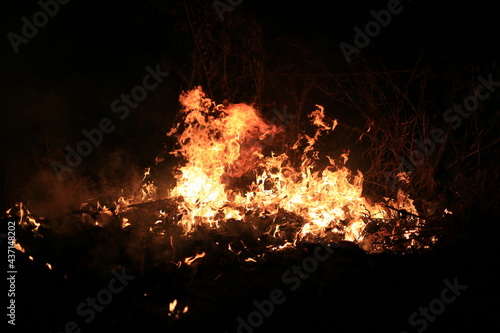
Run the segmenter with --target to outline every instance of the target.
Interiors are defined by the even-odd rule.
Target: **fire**
[[[313,147],[323,133],[333,131],[337,124],[337,120],[327,120],[323,108],[319,104],[309,117],[316,131],[313,136],[301,135],[290,149],[299,152],[300,161],[293,161],[285,154],[264,156],[265,142],[284,130],[266,122],[255,108],[245,104],[217,105],[204,94],[200,87],[181,95],[180,101],[183,107],[184,123],[176,125],[168,135],[176,135],[179,147],[172,153],[184,159],[184,163],[178,167],[177,182],[170,195],[179,199],[179,209],[184,213],[180,222],[186,232],[190,232],[198,224],[218,225],[228,219],[242,220],[247,212],[256,212],[262,216],[273,216],[283,211],[295,214],[305,220],[297,239],[310,236],[324,237],[332,233],[340,235],[346,240],[357,241],[362,240],[367,218],[382,219],[390,216],[392,210],[385,205],[369,203],[362,195],[363,187],[363,176],[361,172],[353,173],[344,166],[348,158],[348,152],[339,156],[338,161],[328,156],[329,165],[322,169],[318,168],[319,152]],[[412,201],[400,192],[396,200],[387,200],[393,209],[403,209],[416,215]],[[250,174],[254,180],[242,188],[241,184]]]
[[[184,262],[185,263],[188,265],[190,265],[196,260],[200,258],[203,258],[205,256],[205,252],[201,252],[203,253],[197,254],[196,255],[185,259]]]
[[[183,121],[175,126],[168,134],[177,138],[177,147],[171,153],[182,160],[175,170],[176,181],[167,198],[158,199],[150,168],[145,169],[142,188],[129,198],[121,197],[111,205],[89,202],[81,205],[82,221],[97,227],[104,227],[117,224],[123,229],[133,231],[136,226],[147,225],[147,230],[163,238],[172,230],[170,222],[178,223],[187,239],[198,226],[217,228],[235,223],[236,234],[248,236],[257,241],[272,239],[263,245],[271,251],[280,251],[295,247],[298,241],[315,242],[335,242],[344,240],[358,243],[366,252],[383,251],[390,242],[409,249],[421,246],[413,240],[420,236],[423,221],[409,196],[400,190],[395,198],[384,198],[384,202],[374,203],[363,196],[363,174],[346,168],[349,150],[337,156],[321,156],[317,144],[324,135],[333,132],[339,123],[333,119],[328,119],[322,106],[318,105],[309,115],[312,131],[291,139],[290,144],[278,153],[273,151],[273,137],[285,134],[285,129],[265,120],[257,109],[247,104],[216,105],[199,87],[181,95]],[[20,203],[15,206],[22,229],[31,230],[36,236],[43,237],[38,227],[46,231],[50,224],[33,214]],[[197,266],[205,251],[179,261],[171,234],[170,243],[178,268],[183,264]],[[243,248],[248,249],[244,239],[226,244],[228,250],[239,255]],[[152,220],[147,223],[137,216],[140,206]],[[260,256],[250,257],[245,252],[246,262],[255,262]],[[16,243],[17,250],[25,252],[21,245]],[[432,236],[431,243],[435,244],[438,236]],[[453,213],[446,209],[442,215]]]
[[[169,316],[173,316],[175,320],[176,319],[179,319],[180,315],[188,312],[189,308],[188,306],[184,306],[182,309],[178,307],[178,303],[177,299],[174,299],[173,301],[169,303],[169,311],[167,315]]]
[[[24,248],[17,242],[17,239],[14,240],[14,245],[15,249],[23,253],[25,253],[26,252]]]
[[[240,177],[257,166],[262,157],[261,153],[262,149],[260,142],[264,138],[277,132],[277,127],[265,123],[254,108],[244,104],[236,104],[226,108],[216,105],[198,88],[181,96],[181,101],[185,115],[184,130],[178,137],[180,148],[172,153],[187,160],[185,165],[180,167],[177,186],[172,190],[171,195],[184,198],[180,208],[186,212],[181,222],[187,232],[199,221],[212,224],[216,222],[215,216],[229,201],[231,193],[223,182],[224,178]],[[225,214],[235,218],[241,218],[240,211],[232,209],[225,209]],[[179,125],[168,134],[176,134]]]
[[[177,305],[177,299],[174,299],[174,301],[170,302],[169,307],[169,311],[172,312],[174,311]]]
[[[131,223],[129,223],[129,219],[127,218],[122,218],[122,229],[126,228],[126,227],[131,225]]]

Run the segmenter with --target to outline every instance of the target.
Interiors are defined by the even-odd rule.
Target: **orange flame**
[[[385,218],[389,213],[381,204],[371,204],[362,196],[363,176],[361,172],[353,174],[344,165],[348,157],[348,152],[340,156],[341,164],[327,155],[330,165],[320,171],[316,165],[320,154],[313,147],[322,134],[336,129],[337,121],[326,121],[323,107],[318,105],[309,117],[316,130],[314,137],[304,135],[290,148],[301,151],[300,167],[292,167],[287,154],[264,156],[263,151],[265,139],[284,130],[266,122],[255,108],[245,104],[217,105],[204,95],[200,87],[180,95],[180,101],[183,107],[184,123],[173,128],[168,135],[177,135],[179,148],[172,153],[183,158],[186,162],[178,168],[177,183],[170,196],[181,198],[179,207],[184,214],[180,222],[186,232],[191,231],[196,224],[216,225],[230,218],[242,220],[245,212],[254,211],[268,215],[277,214],[281,209],[302,217],[305,222],[297,238],[309,235],[321,237],[331,232],[344,236],[345,240],[360,241],[365,227],[364,217]],[[230,180],[241,179],[251,171],[255,172],[254,181],[244,189],[236,190],[230,186]],[[410,213],[416,212],[411,201],[401,191],[396,201],[389,201],[394,207],[400,209],[404,205]]]
[[[191,265],[194,261],[200,258],[203,258],[205,256],[205,252],[201,252],[203,253],[197,254],[196,255],[185,259],[184,261],[187,265]]]

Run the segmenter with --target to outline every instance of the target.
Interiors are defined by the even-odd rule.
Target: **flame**
[[[25,249],[17,242],[17,239],[14,240],[14,245],[15,249],[23,253],[26,253]]]
[[[182,197],[183,201],[180,208],[186,212],[181,222],[186,231],[190,231],[197,221],[215,223],[215,216],[221,208],[229,202],[230,193],[223,182],[224,178],[240,177],[257,166],[261,156],[262,147],[260,140],[277,132],[276,126],[265,123],[255,109],[245,104],[237,104],[224,108],[220,105],[216,106],[210,99],[206,98],[200,87],[182,95],[181,102],[185,114],[184,131],[177,137],[180,148],[171,153],[182,157],[187,161],[185,165],[179,168],[180,173],[177,178],[177,185],[170,194],[175,197]],[[226,215],[230,214],[236,218],[242,218],[237,210],[226,209]],[[179,125],[168,134],[172,135],[178,131]]]
[[[293,138],[283,153],[274,153],[270,145],[276,135],[285,134],[285,129],[266,121],[257,109],[247,104],[218,105],[207,97],[200,87],[182,94],[180,98],[183,121],[172,128],[167,134],[177,139],[176,149],[170,153],[180,158],[181,162],[175,170],[176,184],[169,192],[169,200],[178,205],[173,218],[168,211],[160,210],[149,230],[165,237],[165,226],[170,219],[177,221],[185,233],[189,234],[198,226],[218,227],[230,220],[248,222],[246,216],[251,215],[273,223],[267,224],[265,233],[274,238],[286,237],[265,247],[274,252],[296,246],[297,241],[335,241],[344,240],[359,243],[366,251],[380,251],[380,239],[389,239],[396,231],[412,244],[420,229],[419,215],[411,198],[403,191],[399,190],[395,198],[384,198],[384,203],[374,203],[363,196],[363,173],[353,172],[345,166],[350,156],[348,150],[337,156],[321,156],[316,144],[322,136],[336,130],[337,120],[328,119],[322,106],[317,105],[308,117],[314,132]],[[149,202],[157,199],[157,189],[151,180],[151,169],[147,168],[144,173],[143,182],[140,192],[128,198],[120,197],[112,210],[98,202],[88,210],[95,213],[89,221],[100,228],[113,223],[116,217],[139,203]],[[19,225],[38,234],[38,229],[41,225],[21,202],[18,206]],[[184,263],[188,265],[205,256],[203,252],[177,262],[177,268]],[[134,223],[134,215],[121,216],[121,228],[127,228]],[[229,251],[241,254],[242,241],[227,244]],[[288,217],[293,217],[294,227],[292,237],[285,225],[289,221]],[[377,222],[372,232],[365,231],[367,224]],[[409,182],[409,176],[401,172],[397,177]],[[404,218],[408,223],[401,229],[398,220]],[[390,220],[396,220],[396,225],[380,226]],[[16,249],[24,253],[22,246],[16,243]],[[247,257],[246,262],[256,262],[255,258]],[[453,214],[446,208],[442,214]],[[170,242],[175,253],[172,235]],[[175,300],[169,305],[175,309]],[[256,223],[261,219],[252,219],[252,223]],[[257,229],[255,224],[251,228]]]
[[[174,299],[169,305],[169,311],[172,312],[174,311],[177,305],[177,299]]]
[[[131,223],[130,223],[128,218],[122,218],[122,226],[121,224],[122,229],[126,228],[126,227],[131,225]]]
[[[190,265],[196,260],[200,258],[203,258],[205,256],[205,252],[201,252],[203,253],[197,254],[196,255],[185,259],[184,262],[185,263],[188,265]]]
[[[177,299],[174,299],[173,301],[169,303],[169,313],[166,315],[171,316],[173,316],[175,319],[179,319],[180,314],[184,314],[188,312],[189,308],[188,306],[183,306],[185,307],[181,309],[183,310],[178,309],[176,310],[178,304]]]
[[[179,208],[183,215],[180,222],[186,232],[190,232],[199,223],[214,226],[230,218],[242,220],[246,212],[254,211],[267,216],[275,214],[282,210],[296,214],[305,220],[298,238],[310,236],[322,237],[330,233],[342,235],[345,240],[358,241],[362,239],[367,217],[383,219],[391,216],[391,210],[381,204],[371,204],[362,196],[363,186],[363,176],[361,172],[353,173],[345,167],[349,152],[345,152],[336,160],[328,156],[329,165],[322,169],[318,168],[319,153],[314,147],[320,136],[335,129],[337,121],[327,120],[322,106],[316,105],[317,109],[308,116],[316,131],[313,136],[301,135],[291,148],[300,153],[300,164],[295,167],[287,154],[264,156],[265,141],[284,130],[266,122],[255,108],[245,104],[217,105],[207,97],[200,87],[180,95],[184,123],[177,124],[167,135],[176,135],[179,147],[171,153],[183,158],[184,162],[177,170],[177,183],[170,196],[180,199]],[[396,200],[387,199],[392,207],[417,215],[413,202],[401,191]],[[233,184],[245,179],[250,173],[255,179],[244,188],[235,188]]]

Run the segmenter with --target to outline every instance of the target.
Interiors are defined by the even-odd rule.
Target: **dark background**
[[[478,76],[493,73],[494,80],[500,80],[499,67],[500,14],[494,5],[486,1],[466,1],[458,3],[439,3],[431,1],[402,1],[402,10],[349,65],[338,48],[342,41],[352,44],[355,26],[362,28],[371,19],[369,11],[385,9],[388,1],[324,1],[302,2],[245,0],[231,12],[224,13],[225,21],[220,21],[210,1],[73,1],[59,7],[59,13],[15,54],[6,36],[10,31],[20,35],[23,15],[30,19],[40,9],[36,1],[3,2],[0,9],[1,32],[4,36],[0,45],[0,157],[1,210],[6,210],[21,201],[46,218],[60,216],[90,198],[108,200],[137,190],[145,168],[154,165],[155,158],[160,155],[166,160],[153,169],[160,194],[173,185],[171,170],[178,162],[165,152],[171,151],[175,143],[164,134],[178,121],[178,100],[180,92],[201,84],[209,97],[218,102],[251,102],[269,119],[273,118],[272,108],[286,105],[299,115],[289,131],[294,133],[306,126],[306,115],[318,104],[324,105],[328,115],[345,124],[322,149],[338,153],[351,148],[351,168],[365,170],[372,185],[382,178],[373,171],[374,159],[364,153],[374,147],[368,142],[357,142],[360,133],[347,128],[367,129],[367,119],[385,116],[373,106],[367,107],[364,114],[344,101],[352,94],[359,105],[369,105],[370,90],[365,85],[365,73],[414,72],[425,76],[427,85],[413,85],[405,94],[410,100],[425,90],[419,115],[427,115],[433,127],[445,126],[437,115],[472,93]],[[497,201],[497,177],[499,95],[496,91],[478,113],[477,121],[472,121],[453,134],[454,145],[448,146],[430,175],[437,184],[418,193],[452,201],[461,212],[460,236],[466,241],[440,251],[435,259],[428,257],[413,259],[376,259],[375,269],[366,275],[354,275],[366,282],[370,276],[378,282],[387,280],[390,298],[384,298],[382,309],[394,309],[390,296],[408,304],[396,312],[398,319],[394,327],[404,328],[407,314],[440,292],[443,279],[462,274],[469,283],[480,285],[483,277],[489,282],[471,291],[468,302],[447,315],[442,331],[450,324],[456,332],[461,326],[459,319],[467,317],[465,328],[485,323],[494,312],[483,296],[492,293],[493,242],[498,218]],[[61,182],[56,178],[51,163],[64,160],[63,148],[67,145],[74,147],[83,137],[81,130],[95,128],[105,116],[114,121],[117,130],[104,136],[103,143]],[[146,65],[155,68],[157,63],[171,74],[122,122],[110,110],[111,102],[143,81]],[[361,311],[360,317],[352,316],[352,322],[362,321],[371,303],[357,303],[346,291],[342,298],[348,307]],[[430,292],[416,301],[398,296],[427,280]],[[366,294],[358,290],[355,295],[364,295],[363,302],[385,294],[376,285]],[[313,299],[301,294],[299,302],[305,302],[306,316],[313,316]],[[387,192],[386,186],[372,186],[373,193],[381,195]],[[287,308],[298,318],[302,310],[294,303]],[[476,153],[472,163],[465,157],[481,147],[481,160]],[[475,187],[460,178],[465,173]],[[324,319],[331,315],[324,309],[319,311]],[[345,320],[340,331],[350,331]],[[390,270],[391,262],[402,269]],[[55,283],[50,277],[44,276],[48,284]],[[268,327],[280,327],[277,320]],[[426,290],[426,281],[417,290]],[[288,317],[283,309],[280,318]],[[336,331],[333,319],[330,330]]]

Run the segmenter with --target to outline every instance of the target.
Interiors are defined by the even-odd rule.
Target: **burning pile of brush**
[[[285,153],[276,154],[272,149],[273,138],[284,133],[284,129],[265,121],[256,109],[246,104],[216,105],[199,87],[181,95],[183,120],[167,134],[177,138],[177,147],[171,153],[183,160],[175,170],[177,182],[166,198],[157,198],[155,183],[149,181],[143,186],[141,199],[120,197],[109,206],[85,203],[78,212],[82,223],[102,227],[113,224],[123,229],[145,227],[158,242],[170,243],[174,234],[188,238],[198,231],[222,233],[238,229],[235,235],[243,242],[262,245],[275,250],[295,246],[297,242],[334,242],[347,241],[356,243],[367,252],[395,251],[403,252],[428,249],[437,241],[439,233],[432,224],[431,214],[439,216],[447,212],[418,212],[409,196],[399,190],[395,198],[385,198],[384,202],[374,203],[363,196],[363,176],[361,172],[353,173],[345,166],[349,154],[336,157],[321,156],[315,145],[323,134],[333,131],[337,124],[336,120],[328,120],[320,105],[308,116],[315,131],[312,135],[303,134],[290,143],[289,150],[294,152],[293,159]],[[18,216],[22,226],[36,232],[43,222],[19,205],[10,214]],[[326,167],[320,167],[320,161],[327,161]]]

